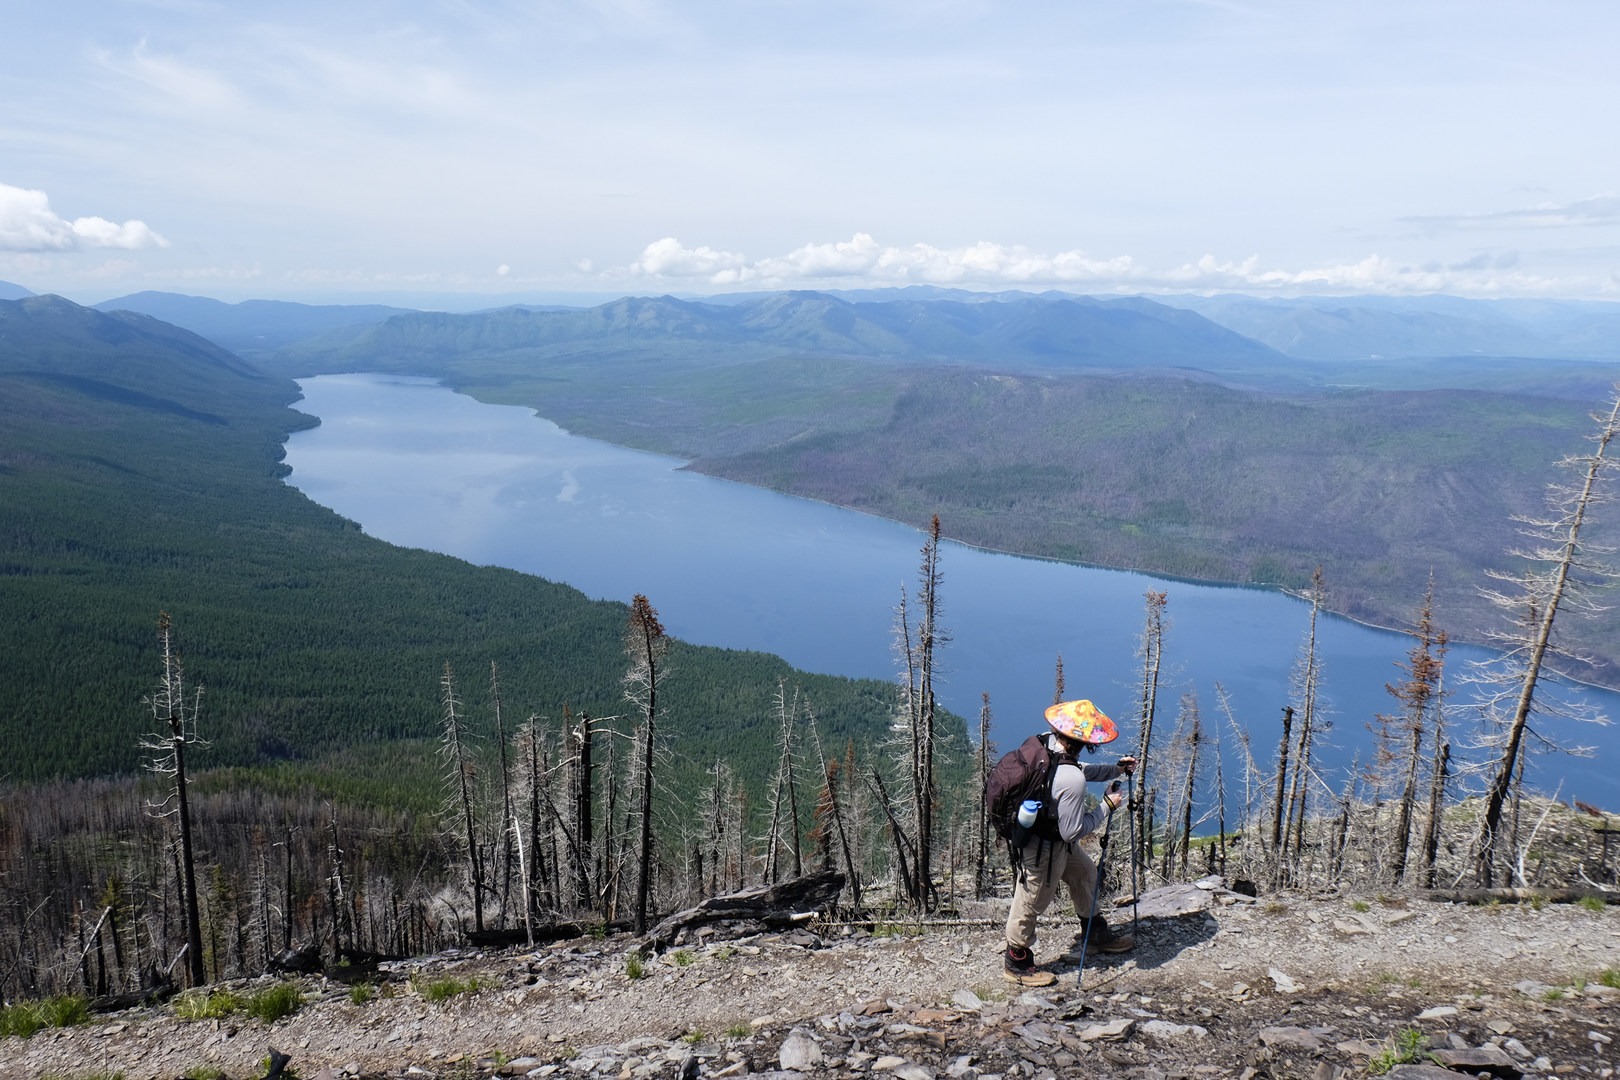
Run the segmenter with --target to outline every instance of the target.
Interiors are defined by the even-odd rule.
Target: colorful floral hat
[[[1089,700],[1081,699],[1054,704],[1045,711],[1045,720],[1059,734],[1087,743],[1099,745],[1113,741],[1118,735],[1118,730],[1112,720],[1103,713]]]

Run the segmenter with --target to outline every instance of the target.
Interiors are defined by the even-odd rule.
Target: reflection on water
[[[683,471],[678,461],[570,435],[524,408],[485,405],[424,380],[369,374],[304,379],[302,410],[321,418],[321,426],[293,435],[288,445],[289,483],[383,539],[564,581],[593,597],[626,601],[638,591],[652,599],[670,632],[691,642],[773,652],[804,670],[887,679],[894,675],[893,613],[903,588],[913,589],[923,536],[911,528],[875,517]],[[1005,748],[1039,726],[1041,710],[1052,701],[1055,662],[1061,654],[1069,696],[1088,696],[1121,721],[1134,717],[1143,595],[1149,588],[1169,591],[1159,723],[1173,722],[1181,695],[1195,693],[1207,728],[1220,718],[1214,687],[1224,687],[1236,718],[1254,733],[1256,758],[1269,761],[1309,613],[1303,601],[1266,590],[1202,586],[986,552],[948,544],[942,550],[941,618],[951,637],[940,656],[938,688],[945,706],[973,721],[984,692],[991,694],[995,740]],[[1328,730],[1323,766],[1343,768],[1372,745],[1364,726],[1396,705],[1385,691],[1412,641],[1404,636],[1329,617],[1318,627]],[[1596,762],[1544,757],[1531,766],[1533,785],[1602,803],[1612,788]],[[1583,728],[1565,740],[1615,744],[1612,729]],[[1613,715],[1620,714],[1620,695],[1592,690],[1585,695]],[[1453,648],[1448,670],[1485,657],[1483,649]],[[1457,731],[1474,726],[1455,706]],[[1125,722],[1123,743],[1134,738],[1134,723]]]

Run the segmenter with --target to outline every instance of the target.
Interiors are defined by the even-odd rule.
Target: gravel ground
[[[91,1024],[0,1041],[0,1075],[8,1077],[123,1075],[129,1080],[207,1075],[258,1077],[271,1047],[289,1054],[298,1077],[373,1076],[734,1076],[752,1073],[896,1077],[900,1080],[1087,1075],[1159,1078],[1368,1075],[1368,1064],[1404,1029],[1420,1032],[1430,1050],[1507,1055],[1494,1074],[1613,1076],[1620,1025],[1620,981],[1620,909],[1557,905],[1468,906],[1412,900],[1270,898],[1257,901],[1183,886],[1175,903],[1200,909],[1164,915],[1146,897],[1137,950],[1125,956],[1091,957],[1077,978],[1073,957],[1054,959],[1057,984],[1035,992],[1008,985],[1000,974],[1002,902],[966,912],[965,924],[883,934],[842,926],[695,945],[651,959],[631,978],[628,939],[578,940],[536,950],[451,952],[387,967],[375,997],[357,1005],[347,987],[311,978],[302,1011],[270,1025],[240,1016],[218,1021],[180,1021],[170,1004],[99,1017]],[[1050,959],[1067,947],[1079,924],[1048,918],[1036,956]],[[429,982],[477,979],[478,988],[431,1004],[420,992]],[[1129,908],[1112,921],[1130,925]]]

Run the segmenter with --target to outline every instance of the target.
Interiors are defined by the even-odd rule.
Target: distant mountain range
[[[1190,312],[1141,299],[1037,298],[968,304],[956,300],[852,302],[821,293],[793,292],[768,295],[727,305],[678,300],[672,297],[624,299],[590,309],[548,311],[514,308],[464,315],[421,313],[395,316],[368,327],[336,331],[289,349],[286,359],[328,370],[335,366],[438,363],[451,358],[525,352],[576,352],[581,348],[741,361],[784,355],[819,355],[903,363],[958,364],[1033,371],[1179,369],[1222,371],[1287,367],[1287,357]]]
[[[133,310],[185,327],[243,355],[256,356],[296,346],[305,357],[396,350],[426,358],[471,348],[488,351],[578,345],[756,347],[903,361],[947,362],[1040,369],[1178,367],[1223,372],[1266,370],[1311,381],[1360,381],[1337,364],[1425,358],[1477,358],[1620,361],[1620,303],[1542,300],[1472,300],[1445,296],[1398,298],[1369,296],[1262,299],[1243,295],[1095,298],[1057,292],[984,292],[913,285],[905,288],[735,294],[701,299],[629,297],[590,307],[516,305],[460,315],[382,305],[314,305],[256,299],[235,304],[169,293],[143,292],[96,304],[98,310]],[[0,298],[30,295],[26,289],[0,283]],[[1284,359],[1316,361],[1308,370]]]
[[[247,356],[276,349],[343,327],[370,325],[411,310],[379,305],[312,305],[282,301],[252,300],[231,304],[207,298],[152,291],[125,296],[94,305],[100,311],[134,311],[186,328],[232,351]]]
[[[1227,328],[1294,357],[1327,360],[1385,359],[1466,356],[1620,360],[1620,303],[1522,300],[1478,301],[1443,296],[1416,298],[1365,297],[1260,299],[1236,294],[1210,297],[1166,297],[1164,302],[1197,312]]]

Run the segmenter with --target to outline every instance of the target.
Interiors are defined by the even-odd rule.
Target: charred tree
[[[196,730],[203,688],[198,686],[188,699],[181,659],[174,644],[173,625],[167,613],[160,613],[158,629],[163,669],[157,689],[146,700],[158,729],[144,738],[140,747],[152,754],[147,768],[171,783],[164,801],[152,807],[158,815],[175,819],[179,891],[185,927],[186,969],[191,986],[202,986],[206,981],[196,878],[193,830],[186,756],[187,749],[200,743]]]
[[[625,647],[631,665],[623,679],[625,698],[636,707],[640,719],[639,744],[639,834],[637,859],[638,873],[633,922],[636,934],[646,933],[653,869],[653,837],[652,820],[658,687],[664,675],[663,661],[668,652],[668,638],[655,610],[644,595],[636,594],[633,599],[626,632]]]
[[[1618,385],[1606,416],[1595,416],[1594,449],[1584,456],[1566,458],[1559,464],[1577,471],[1579,478],[1573,486],[1554,486],[1548,493],[1549,515],[1523,523],[1535,546],[1519,553],[1534,567],[1520,580],[1518,594],[1487,593],[1491,600],[1507,610],[1526,613],[1517,636],[1509,645],[1508,690],[1486,705],[1490,712],[1511,701],[1500,724],[1499,751],[1486,791],[1475,860],[1475,876],[1481,887],[1493,886],[1503,809],[1523,764],[1524,746],[1537,705],[1536,693],[1549,659],[1561,653],[1553,637],[1556,620],[1566,605],[1591,609],[1583,588],[1597,580],[1612,578],[1613,571],[1592,558],[1603,553],[1581,537],[1591,508],[1607,497],[1601,486],[1614,463],[1606,452],[1620,428],[1620,389]]]
[[[498,750],[499,785],[501,793],[501,820],[499,856],[499,895],[501,922],[503,926],[510,903],[514,858],[514,831],[517,827],[512,798],[511,774],[502,711],[502,703],[497,664],[492,660],[490,664],[490,696],[495,727],[495,739]]]
[[[990,740],[992,714],[989,693],[981,693],[981,709],[979,717],[978,747],[975,762],[977,800],[976,804],[975,863],[975,898],[982,899],[989,894],[991,866],[990,858],[992,829],[989,818],[989,807],[986,801],[988,781],[992,770],[995,750]],[[1061,699],[1062,691],[1060,657],[1057,695]]]
[[[445,766],[446,816],[459,818],[461,829],[460,839],[467,851],[467,872],[473,903],[475,932],[484,932],[484,901],[485,881],[475,799],[476,762],[472,754],[461,702],[456,693],[452,668],[446,662],[441,678],[441,755]]]
[[[1138,651],[1142,661],[1138,716],[1139,739],[1136,754],[1137,764],[1132,801],[1129,811],[1134,820],[1138,849],[1130,854],[1134,865],[1144,866],[1151,860],[1153,849],[1147,802],[1150,797],[1149,773],[1158,688],[1162,669],[1162,654],[1165,625],[1164,611],[1167,605],[1167,592],[1150,590],[1145,593],[1145,621]]]
[[[1406,676],[1399,684],[1386,684],[1386,691],[1400,703],[1405,750],[1390,859],[1390,871],[1393,882],[1404,881],[1409,860],[1412,827],[1423,759],[1423,742],[1433,716],[1439,707],[1447,634],[1435,626],[1433,611],[1433,583],[1431,579],[1412,634],[1416,640],[1401,668]]]
[[[1296,671],[1300,723],[1294,755],[1294,771],[1289,800],[1285,837],[1291,845],[1296,859],[1303,858],[1311,776],[1311,763],[1314,741],[1321,723],[1318,711],[1321,668],[1318,641],[1318,621],[1326,599],[1325,577],[1319,565],[1313,573],[1310,593],[1311,609],[1307,638]]]

